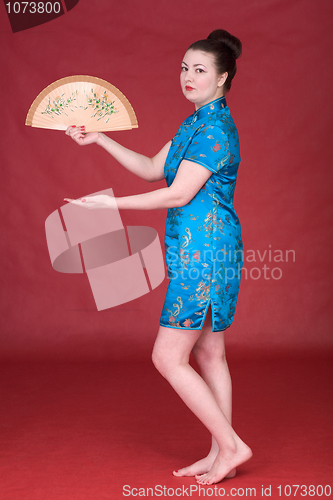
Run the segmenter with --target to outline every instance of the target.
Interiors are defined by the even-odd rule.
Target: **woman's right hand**
[[[96,143],[99,137],[99,133],[97,132],[93,132],[85,133],[85,126],[77,127],[74,125],[67,128],[65,133],[73,139],[77,144],[82,145],[86,145]]]

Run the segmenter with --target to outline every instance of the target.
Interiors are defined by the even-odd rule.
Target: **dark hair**
[[[221,29],[216,29],[206,39],[195,42],[187,49],[200,50],[214,55],[216,68],[219,75],[227,72],[228,76],[224,84],[224,87],[226,91],[230,90],[232,81],[237,71],[236,60],[242,53],[242,44],[240,40],[226,31]]]

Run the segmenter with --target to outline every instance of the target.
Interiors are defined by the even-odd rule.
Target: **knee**
[[[166,378],[169,371],[169,363],[167,362],[167,358],[165,355],[165,353],[161,352],[161,350],[154,347],[152,354],[152,360],[153,364],[155,367],[160,373],[160,374]]]
[[[199,366],[199,367],[203,367],[219,365],[224,364],[222,365],[227,365],[225,350],[222,351],[214,349],[210,349],[205,346],[196,345],[193,349],[192,353],[195,359]]]
[[[176,352],[172,349],[170,350],[165,347],[157,346],[155,345],[152,354],[152,361],[154,365],[161,375],[169,381],[173,378],[175,374],[182,365],[186,363],[186,358],[184,362],[182,355],[181,357],[178,352]],[[187,361],[188,364],[188,358]]]

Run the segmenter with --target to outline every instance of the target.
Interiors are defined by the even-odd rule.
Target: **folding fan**
[[[85,132],[100,131],[124,130],[138,127],[137,120],[133,108],[127,99],[116,87],[104,80],[89,76],[79,75],[60,79],[46,87],[36,98],[32,104],[27,115],[25,124],[34,127],[59,130],[65,130],[69,125],[85,126]]]

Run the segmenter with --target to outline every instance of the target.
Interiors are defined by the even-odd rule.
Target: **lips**
[[[195,89],[190,86],[185,86],[185,90],[190,91],[194,90]]]

